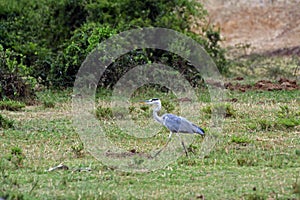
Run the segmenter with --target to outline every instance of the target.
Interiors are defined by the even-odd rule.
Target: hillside
[[[203,1],[203,3],[209,12],[209,21],[217,27],[221,29],[222,36],[224,40],[221,46],[228,47],[245,46],[247,43],[249,48],[246,48],[246,53],[261,53],[281,55],[300,55],[300,11],[299,13],[300,4],[299,0],[290,1],[262,0],[239,1],[233,0],[227,1],[217,0]]]

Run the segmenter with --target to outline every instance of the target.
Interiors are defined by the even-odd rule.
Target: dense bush
[[[31,100],[30,97],[34,97],[33,88],[36,83],[35,79],[31,75],[30,68],[24,65],[24,61],[25,57],[23,54],[12,51],[9,49],[4,50],[0,43],[0,71],[0,99],[13,99],[26,101]]]
[[[208,52],[215,60],[221,72],[226,73],[226,62],[223,51],[218,44],[220,40],[219,32],[206,25],[202,27],[203,35],[195,35],[191,30],[192,25],[206,24],[206,12],[199,2],[187,0],[147,0],[143,1],[127,0],[117,0],[113,1],[99,0],[88,1],[84,0],[9,0],[0,2],[0,38],[1,50],[0,65],[1,85],[5,84],[6,77],[12,74],[25,84],[31,86],[38,82],[47,86],[71,86],[73,82],[78,69],[87,55],[99,43],[112,35],[132,28],[153,26],[173,29],[189,35],[204,46]],[[134,51],[113,63],[113,67],[130,67],[150,61],[160,62],[162,57],[168,57],[168,65],[184,69],[191,67],[180,58],[165,52],[149,52],[149,50]],[[103,86],[112,85],[121,74],[113,74],[114,79],[103,79]],[[111,70],[110,73],[117,73],[121,70]],[[187,77],[195,77],[195,74],[186,74]],[[7,95],[1,91],[1,98]],[[25,95],[15,91],[15,95]],[[121,69],[122,73],[129,69]],[[130,61],[132,62],[125,65],[123,64]]]

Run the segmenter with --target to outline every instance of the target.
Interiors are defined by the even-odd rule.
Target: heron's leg
[[[173,133],[170,131],[169,138],[168,136],[169,140],[170,140]]]
[[[165,145],[153,156],[153,158],[157,156],[165,147],[166,149],[166,147],[170,141],[173,133],[170,131],[170,135],[169,133],[168,139]]]
[[[179,133],[176,133],[179,138],[180,138],[182,146],[183,146],[186,156],[188,157],[188,153],[183,140],[182,139]]]

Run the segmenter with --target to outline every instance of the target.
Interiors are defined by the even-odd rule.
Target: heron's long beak
[[[150,102],[149,100],[144,100],[139,102],[141,104],[146,104]]]

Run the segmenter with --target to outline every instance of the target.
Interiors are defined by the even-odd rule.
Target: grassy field
[[[181,157],[167,166],[157,170],[143,173],[123,172],[104,165],[90,154],[82,143],[72,124],[71,99],[72,91],[44,91],[39,93],[38,97],[41,103],[34,106],[27,106],[16,111],[1,110],[0,147],[1,156],[0,165],[0,197],[11,199],[300,199],[300,94],[299,90],[289,91],[252,91],[242,92],[234,91],[228,92],[227,101],[221,104],[226,108],[226,117],[223,124],[223,131],[219,141],[211,152],[203,158],[199,158],[201,151],[202,138],[198,136],[189,148],[189,157],[185,157],[183,151]],[[138,152],[146,152],[154,148],[158,148],[166,142],[168,134],[167,129],[161,129],[157,135],[150,141],[129,137],[116,128],[112,114],[109,108],[109,92],[105,91],[98,95],[96,115],[101,122],[108,124],[107,129],[112,140],[130,151],[134,149]],[[216,105],[211,105],[207,92],[198,90],[199,99],[198,110],[200,117],[194,122],[205,128],[208,135],[210,135],[211,111]],[[163,103],[164,109],[162,113],[168,111],[177,113],[177,104],[173,95],[151,91],[136,93],[134,100],[156,97],[164,99]],[[152,120],[151,109],[132,104],[131,115],[140,125],[144,119]],[[46,171],[51,167],[56,166],[61,163],[68,166],[69,170],[63,170]]]

